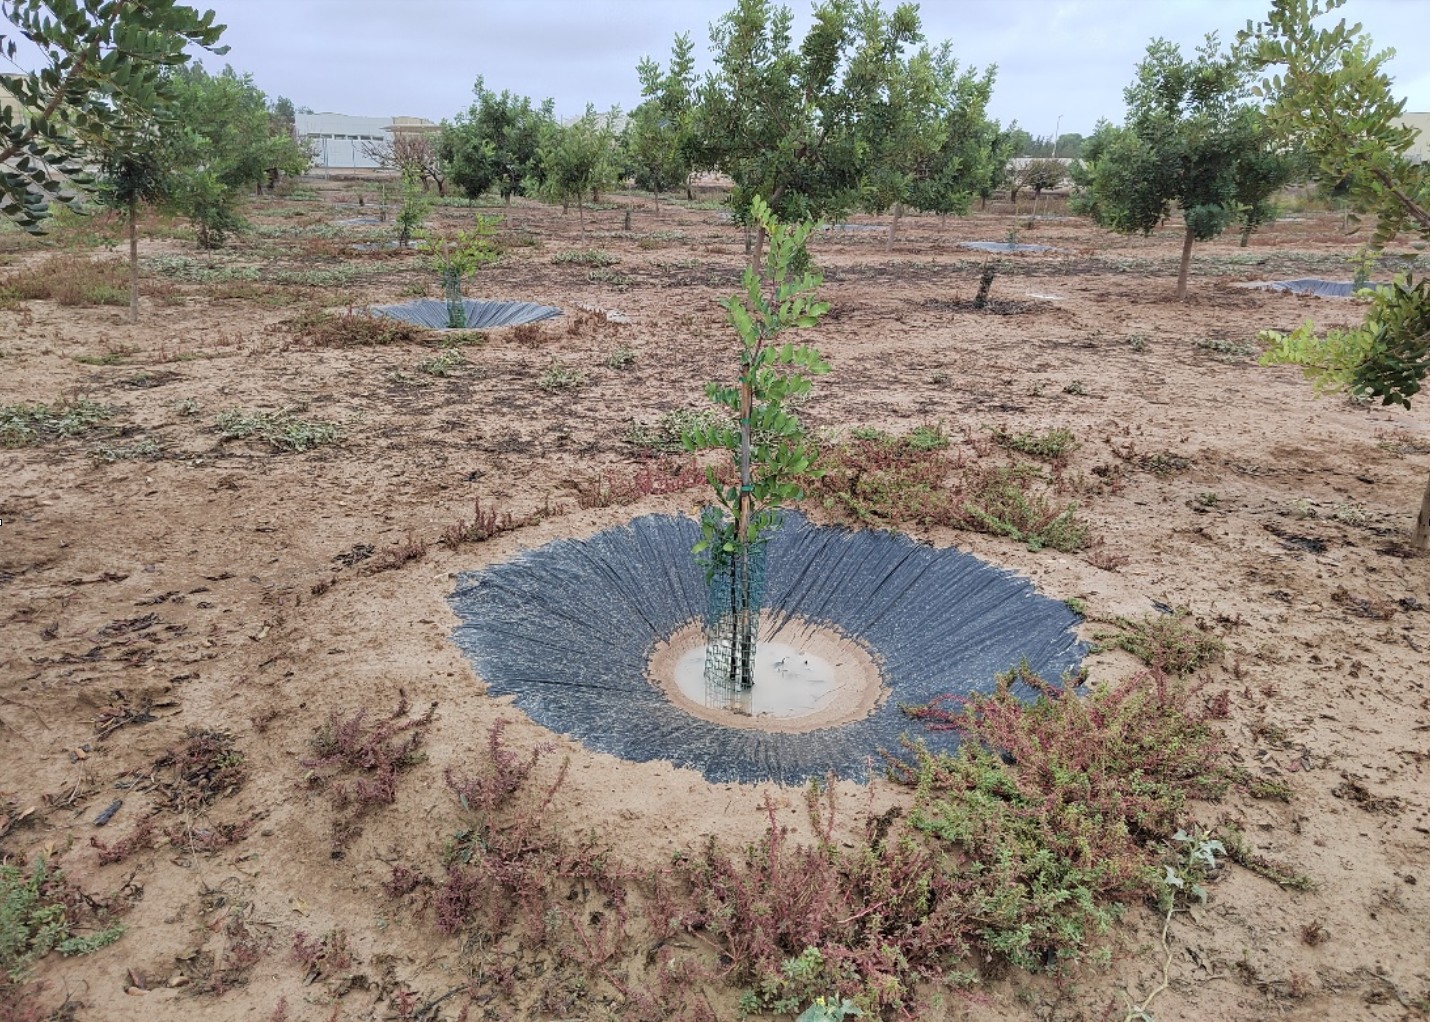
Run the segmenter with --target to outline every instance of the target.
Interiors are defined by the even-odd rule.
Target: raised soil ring
[[[533,323],[561,315],[561,309],[532,302],[464,299],[466,318],[466,329],[484,329]],[[447,301],[438,299],[419,299],[405,303],[371,307],[372,314],[401,320],[434,329],[449,329],[449,311]]]
[[[1054,680],[1077,668],[1086,652],[1072,630],[1080,619],[1061,602],[1039,595],[1028,581],[956,549],[934,549],[900,534],[816,526],[790,513],[770,541],[765,608],[766,663],[757,667],[756,685],[773,691],[748,707],[709,706],[703,696],[703,642],[698,627],[708,598],[705,580],[689,551],[700,535],[698,524],[686,517],[650,515],[581,540],[563,539],[461,577],[449,601],[460,622],[453,635],[493,697],[509,696],[532,720],[600,752],[637,762],[662,760],[699,771],[710,781],[798,783],[829,774],[863,780],[881,750],[897,751],[902,736],[916,730],[900,707],[995,689],[995,677],[1024,661],[1040,676]],[[921,735],[933,749],[952,749],[958,740],[949,731]]]
[[[728,727],[797,733],[846,724],[870,715],[889,694],[872,655],[858,643],[828,626],[820,626],[798,618],[778,622],[766,619],[758,637],[753,665],[753,687],[726,699],[711,700],[706,690],[705,670],[706,639],[701,622],[692,622],[656,646],[650,657],[648,678],[671,702],[692,716]]]

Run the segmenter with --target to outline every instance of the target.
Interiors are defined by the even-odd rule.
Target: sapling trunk
[[[895,243],[897,230],[902,211],[902,203],[894,203],[892,217],[887,238],[886,250],[891,251]]]
[[[128,205],[128,217],[130,289],[130,323],[138,323],[138,298],[139,290],[138,279],[137,246],[136,204],[133,200]]]
[[[1177,284],[1176,297],[1180,301],[1185,299],[1187,281],[1194,237],[1192,228],[1189,224],[1186,228]]]
[[[1426,487],[1423,493],[1422,500],[1415,528],[1413,539],[1413,546],[1422,550],[1430,549],[1430,477],[1427,477]]]
[[[749,532],[752,496],[751,457],[751,417],[753,401],[753,387],[747,372],[741,384],[740,427],[740,490],[737,515],[737,538],[736,563],[740,568],[740,583],[743,589],[733,620],[735,633],[732,637],[732,672],[737,649],[739,657],[738,688],[747,689],[753,686],[752,654],[753,638],[753,625],[750,608],[752,599],[749,552]]]

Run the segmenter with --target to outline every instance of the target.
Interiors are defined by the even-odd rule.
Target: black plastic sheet
[[[536,322],[562,314],[559,308],[521,301],[489,301],[464,299],[467,329],[482,329]],[[372,307],[373,314],[401,320],[436,329],[447,329],[449,324],[449,313],[447,301],[438,299],[420,299],[404,303]]]
[[[711,781],[800,783],[828,773],[863,781],[883,748],[894,752],[902,735],[917,731],[899,707],[925,703],[937,695],[993,691],[994,677],[1024,661],[1051,681],[1078,667],[1086,651],[1071,629],[1080,619],[1063,603],[1038,594],[1029,581],[959,550],[930,548],[900,534],[815,526],[791,513],[771,540],[765,614],[781,625],[796,617],[833,627],[864,644],[880,668],[890,696],[864,719],[809,732],[787,733],[728,727],[691,716],[670,702],[647,677],[647,662],[655,645],[703,614],[707,586],[689,551],[699,534],[696,522],[679,516],[646,516],[582,540],[560,540],[480,571],[463,573],[449,601],[461,622],[453,636],[494,696],[509,695],[532,720],[601,752],[634,761],[666,760],[699,771]],[[956,740],[947,732],[922,735],[933,747],[951,748]]]
[[[1353,297],[1357,287],[1351,282],[1304,278],[1295,280],[1266,282],[1255,286],[1262,289],[1321,297]]]
[[[996,253],[1036,252],[1054,251],[1054,247],[1045,245],[984,241],[967,241],[957,243],[963,248]]]

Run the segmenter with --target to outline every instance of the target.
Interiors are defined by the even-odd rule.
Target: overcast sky
[[[675,34],[688,31],[695,42],[701,71],[709,69],[709,25],[734,6],[734,0],[207,0],[191,0],[197,7],[214,7],[232,52],[205,62],[214,70],[226,61],[252,77],[270,97],[288,96],[297,106],[363,116],[420,116],[439,121],[467,108],[474,79],[482,74],[489,88],[554,100],[561,116],[579,114],[590,101],[603,111],[615,103],[628,111],[641,100],[634,66],[643,55],[666,63]],[[1162,35],[1189,50],[1215,29],[1228,43],[1247,20],[1264,18],[1270,0],[928,0],[920,6],[925,34],[931,42],[950,40],[961,66],[999,66],[990,114],[1005,124],[1015,119],[1034,135],[1051,135],[1056,128],[1088,134],[1100,117],[1122,118],[1122,93],[1150,39]],[[1408,99],[1408,110],[1430,111],[1430,0],[1349,0],[1341,14],[1363,24],[1379,47],[1396,46],[1400,51],[1391,66],[1398,93]],[[797,40],[810,22],[808,0],[794,0]]]

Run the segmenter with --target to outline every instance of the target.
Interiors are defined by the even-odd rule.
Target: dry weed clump
[[[395,802],[398,775],[426,758],[419,748],[425,734],[435,718],[437,704],[433,702],[422,716],[408,718],[411,705],[404,691],[400,692],[397,708],[387,717],[369,724],[366,707],[345,718],[333,712],[309,742],[315,756],[301,761],[307,769],[306,781],[310,786],[327,788],[335,810],[332,835],[332,857],[341,858],[347,846],[361,833],[363,816],[374,808]],[[356,775],[350,784],[338,778],[342,775]]]
[[[93,259],[82,253],[61,253],[52,255],[32,266],[19,270],[0,281],[0,304],[32,300],[52,300],[63,306],[129,305],[129,271],[127,263],[121,259]]]
[[[876,526],[926,525],[947,523],[953,515],[953,495],[947,486],[950,475],[964,464],[960,451],[951,455],[940,447],[882,435],[858,436],[847,442],[821,450],[817,464],[819,472],[807,485],[809,498],[837,516],[857,524]]]
[[[644,459],[625,476],[618,476],[614,470],[609,473],[599,473],[590,481],[578,484],[577,505],[583,509],[630,505],[647,496],[679,493],[707,482],[705,470],[693,458],[685,459],[660,457]]]
[[[1089,528],[1076,514],[1075,504],[1060,505],[1051,499],[1041,473],[1032,465],[1020,463],[973,470],[964,476],[959,502],[950,523],[969,530],[1005,536],[1026,544],[1033,550],[1048,548],[1069,552],[1081,549],[1089,540]]]
[[[536,524],[551,516],[565,514],[568,508],[563,504],[551,505],[548,497],[542,507],[524,515],[516,515],[510,511],[499,512],[494,507],[483,508],[481,497],[475,497],[473,504],[473,517],[471,521],[460,519],[453,525],[445,528],[439,541],[453,550],[466,544],[484,542],[504,533]]]
[[[401,320],[352,309],[341,315],[321,310],[311,310],[282,325],[299,343],[314,347],[333,347],[338,348],[416,344],[426,339],[429,331],[424,327]]]

